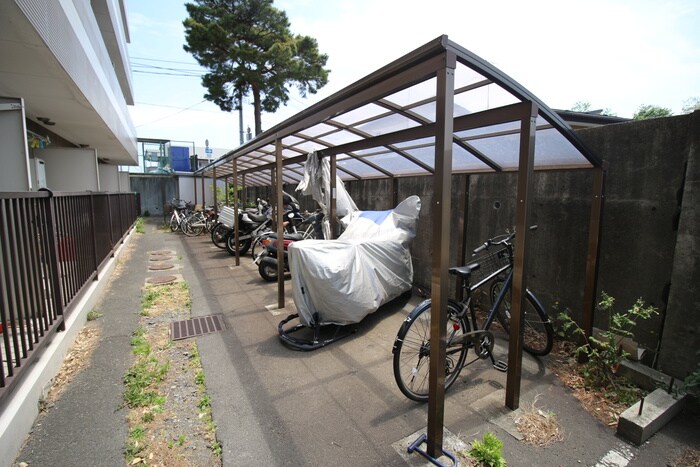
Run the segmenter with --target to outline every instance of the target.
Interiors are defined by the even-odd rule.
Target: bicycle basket
[[[511,265],[507,248],[504,247],[494,251],[485,250],[472,258],[469,263],[479,263],[479,269],[472,272],[470,287],[473,291],[505,270]]]

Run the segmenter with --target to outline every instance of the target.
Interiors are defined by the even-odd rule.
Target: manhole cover
[[[174,268],[174,264],[164,263],[154,263],[149,265],[149,269],[152,270],[166,270]]]
[[[166,261],[174,259],[174,257],[169,255],[152,255],[149,259],[149,261]]]
[[[163,276],[158,276],[150,278],[148,278],[146,282],[150,284],[156,285],[160,285],[169,284],[175,282],[177,279],[177,277],[172,275],[165,275]]]
[[[215,332],[222,331],[225,327],[223,320],[223,315],[211,315],[209,316],[199,317],[171,323],[171,331],[170,329],[171,340],[178,340]]]

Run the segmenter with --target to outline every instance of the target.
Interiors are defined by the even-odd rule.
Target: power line
[[[137,128],[138,128],[152,124],[172,117],[176,115],[192,108],[206,101],[206,99],[203,100],[185,108],[183,108],[169,115],[167,115],[161,118],[154,120],[150,122],[135,126]]]
[[[186,62],[169,60],[158,59],[143,57],[131,57],[132,59],[159,62],[172,63],[190,65],[194,65],[194,64],[190,62]]]
[[[192,77],[201,78],[202,75],[201,75],[182,73],[159,72],[153,71],[132,70],[133,73],[146,74],[158,75],[171,76],[188,77]]]

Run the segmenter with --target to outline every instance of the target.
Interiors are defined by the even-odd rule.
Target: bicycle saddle
[[[464,266],[454,267],[451,268],[447,271],[451,274],[465,279],[469,278],[470,274],[474,271],[478,270],[480,267],[480,263],[472,263]]]

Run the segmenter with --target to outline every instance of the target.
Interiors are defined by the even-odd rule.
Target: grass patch
[[[135,226],[135,230],[137,233],[144,234],[145,232],[144,224],[144,220],[141,216],[136,219]]]
[[[93,321],[103,316],[103,314],[93,309],[94,310],[92,310],[88,312],[86,317],[87,321]]]
[[[154,357],[140,358],[129,370],[124,378],[126,389],[124,395],[124,401],[127,407],[131,408],[144,407],[163,406],[165,402],[165,396],[161,395],[157,390],[156,385],[164,379],[169,369],[168,363],[162,364]]]

